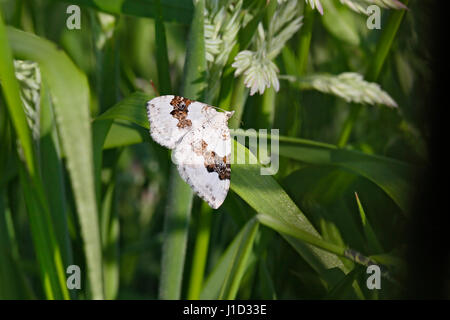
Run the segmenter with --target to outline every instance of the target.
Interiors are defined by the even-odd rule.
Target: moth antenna
[[[210,106],[216,109],[218,109],[225,112],[229,112],[231,110],[226,110],[222,108],[214,106]]]
[[[156,95],[156,96],[160,96],[159,92],[156,87],[152,79],[150,79],[150,83]]]

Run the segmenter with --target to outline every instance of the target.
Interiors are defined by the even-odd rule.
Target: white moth
[[[172,95],[165,95],[153,99],[147,102],[147,112],[150,124],[150,133],[153,140],[161,145],[173,150],[172,158],[176,164],[181,177],[194,191],[214,209],[218,209],[225,199],[229,189],[231,169],[230,165],[231,149],[231,140],[228,125],[228,120],[235,112],[219,112],[213,107],[203,103]]]

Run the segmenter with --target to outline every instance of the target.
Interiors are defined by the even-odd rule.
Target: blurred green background
[[[430,83],[429,49],[421,44],[427,5],[420,1],[318,0],[313,1],[201,0],[73,0],[0,0],[0,8],[0,240],[0,299],[388,299],[405,297],[407,230],[411,216],[411,194],[417,183],[416,176],[428,162],[426,140],[429,134],[424,115],[425,93]],[[230,123],[230,128],[279,129],[280,166],[276,176],[259,175],[260,164],[232,165],[231,188],[224,204],[214,212],[182,181],[170,160],[170,151],[151,141],[145,107],[148,100],[162,94],[177,94],[236,112]],[[366,266],[373,263],[382,264],[381,290],[368,290]],[[66,267],[74,264],[81,268],[81,290],[68,290]],[[368,29],[365,8],[372,3],[380,4],[380,29]],[[75,11],[66,12],[69,5],[80,6],[80,30],[66,27]],[[254,157],[246,146],[234,141],[234,148]]]

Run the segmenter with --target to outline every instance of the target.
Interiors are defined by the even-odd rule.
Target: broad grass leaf
[[[41,274],[41,279],[45,294],[50,299],[68,299],[69,295],[65,283],[65,277],[60,248],[56,238],[52,220],[44,190],[43,182],[39,173],[38,161],[32,140],[20,94],[18,82],[14,71],[13,58],[16,54],[16,41],[10,37],[9,28],[5,28],[2,16],[0,12],[0,58],[2,62],[0,66],[0,74],[1,84],[7,107],[21,148],[19,152],[23,154],[24,162],[20,161],[18,166],[21,186],[27,209],[35,250],[39,253],[37,257]]]
[[[53,107],[45,80],[41,85],[40,126],[41,131],[39,144],[40,148],[40,162],[42,178],[45,186],[45,191],[48,199],[50,212],[51,212],[57,238],[61,248],[64,265],[69,265],[73,264],[73,260],[72,249],[69,236],[68,228],[66,204],[66,192],[62,158]]]
[[[101,243],[96,201],[95,194],[93,156],[91,129],[91,123],[89,113],[89,89],[86,76],[82,73],[65,54],[49,41],[13,28],[8,28],[8,35],[15,55],[22,59],[38,62],[43,77],[46,81],[52,98],[62,147],[66,156],[67,165],[73,190],[84,243],[87,266],[87,272],[92,298],[99,299],[104,298],[102,268]]]

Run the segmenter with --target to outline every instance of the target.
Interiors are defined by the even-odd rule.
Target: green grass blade
[[[204,0],[200,0],[196,2],[194,15],[190,30],[186,55],[184,70],[184,74],[182,92],[184,97],[201,101],[205,98],[205,90],[207,86],[206,79],[206,61],[204,35],[204,21],[203,16],[204,4]]]
[[[41,107],[40,111],[41,115],[40,128],[41,126],[40,144],[40,160],[42,176],[43,181],[46,187],[45,189],[49,204],[49,208],[53,219],[56,235],[61,248],[61,252],[65,266],[73,264],[72,250],[68,231],[65,188],[63,173],[63,166],[59,144],[59,139],[56,127],[53,108],[49,91],[44,80],[41,85]]]
[[[84,243],[87,265],[87,272],[91,297],[95,299],[100,299],[104,298],[101,249],[101,242],[95,194],[92,143],[91,129],[89,113],[89,91],[86,77],[77,68],[69,58],[51,42],[13,28],[8,28],[8,36],[15,54],[20,58],[38,62],[42,72],[42,76],[47,82],[55,108],[58,130],[65,155],[73,189]],[[75,93],[69,95],[67,92]]]
[[[150,142],[151,138],[147,130],[134,124],[120,121],[113,122],[104,142],[103,148],[108,149],[115,148],[137,144],[144,142]],[[96,128],[100,122],[94,121],[93,125],[93,129],[94,133],[97,129]]]
[[[0,263],[0,299],[13,299],[34,298],[33,293],[30,289],[26,281],[24,272],[20,265],[20,257],[17,249],[17,239],[16,239],[11,217],[11,212],[6,208],[5,204],[4,189],[0,189],[0,261],[3,263]]]
[[[195,248],[192,257],[192,266],[187,295],[187,299],[194,300],[199,299],[202,287],[206,263],[211,230],[211,223],[214,212],[204,201],[199,212],[198,223],[198,227],[196,231]]]
[[[267,88],[261,98],[262,101],[261,106],[261,112],[258,113],[259,123],[259,128],[265,128],[270,129],[273,127],[273,123],[275,115],[275,100],[276,94],[274,88]]]
[[[275,288],[272,277],[268,269],[267,264],[267,263],[264,257],[260,259],[259,264],[259,271],[258,269],[259,277],[259,285],[261,289],[261,295],[262,299],[269,299],[276,300],[277,296]]]
[[[37,258],[40,264],[41,279],[43,283],[44,290],[48,299],[69,299],[69,294],[66,285],[66,279],[65,270],[59,248],[53,228],[53,224],[46,200],[43,194],[43,189],[42,184],[38,181],[34,181],[28,174],[23,166],[20,166],[19,171],[20,182],[30,221],[30,225]]]
[[[52,299],[68,299],[69,297],[65,282],[65,272],[59,247],[56,238],[53,225],[44,191],[43,184],[37,168],[38,161],[36,160],[29,127],[26,120],[24,111],[20,97],[19,86],[14,71],[13,62],[12,58],[15,53],[15,40],[11,41],[9,31],[5,28],[1,15],[0,18],[0,57],[2,61],[0,69],[0,77],[3,90],[11,118],[24,154],[25,162],[25,168],[20,163],[19,168],[21,185],[23,190],[31,225],[33,240],[35,247],[38,252],[38,260],[41,272],[41,278],[47,298]],[[12,44],[11,49],[8,43]]]
[[[193,197],[192,189],[182,180],[175,165],[172,163],[170,171],[170,179],[168,204],[166,210],[164,226],[164,232],[165,236],[163,248],[159,294],[159,299],[179,299],[181,296],[182,279],[185,261],[185,253],[187,241],[188,228]],[[204,0],[200,0],[196,2],[194,15],[191,26],[189,37],[185,63],[182,96],[197,100],[202,100],[206,86],[205,80],[206,74],[206,62],[204,36]]]
[[[109,300],[116,298],[119,290],[119,218],[115,206],[115,196],[116,182],[115,171],[113,168],[113,172],[109,182],[107,183],[102,202],[101,229],[103,249],[103,268],[105,283],[105,298]],[[116,153],[121,153],[118,149]]]
[[[70,2],[73,4],[91,7],[97,10],[116,15],[122,14],[135,16],[139,17],[154,18],[156,14],[155,0],[106,0],[108,1],[100,0],[74,0]],[[161,1],[163,12],[163,17],[164,21],[182,23],[186,25],[190,24],[193,15],[194,9],[191,1],[181,0],[163,0]],[[63,0],[51,0],[55,1],[67,3]]]
[[[343,250],[321,239],[319,234],[312,225],[284,191],[271,176],[263,175],[260,174],[260,166],[247,164],[243,165],[236,164],[232,166],[233,177],[231,180],[231,189],[235,192],[259,213],[259,220],[263,223],[276,230],[287,235],[294,236],[299,236],[304,240],[335,253],[342,253]],[[304,246],[299,250],[314,251],[312,254],[317,257],[329,268],[336,267],[343,267],[342,262],[335,256],[329,253],[313,247]],[[244,147],[235,141],[234,145],[235,151],[239,157],[255,157]],[[237,159],[238,163],[244,163],[244,158]]]
[[[383,28],[383,32],[377,44],[377,47],[375,53],[372,58],[368,69],[366,73],[366,77],[367,81],[376,81],[378,78],[382,68],[394,41],[401,23],[405,14],[406,14],[407,10],[391,10],[389,18],[387,24]],[[402,2],[407,6],[409,1],[410,0],[406,0]]]
[[[120,150],[111,151],[105,154],[103,150],[103,146],[113,121],[110,119],[98,120],[93,128],[93,147],[96,199],[101,208],[100,223],[102,242],[102,252],[104,287],[105,298],[110,300],[117,297],[119,286],[119,230],[118,217],[115,208],[115,165]],[[121,23],[120,17],[114,19],[113,23],[107,24],[92,11],[90,15],[91,25],[93,29],[92,41],[95,45],[94,48],[96,60],[96,90],[100,111],[107,110],[118,102],[120,70],[119,65],[120,40],[119,36]],[[110,173],[107,181],[102,181],[105,176],[106,172]],[[110,163],[110,167],[104,169],[105,163]]]
[[[162,255],[160,280],[159,291],[159,299],[180,299],[181,295],[181,289],[185,258],[189,223],[193,197],[192,191],[188,185],[182,180],[175,166],[173,164],[170,172],[169,195],[169,202],[165,212],[164,223],[164,239]]]
[[[16,79],[13,62],[13,54],[11,50],[8,37],[8,33],[3,22],[2,12],[0,12],[0,81],[6,102],[7,107],[15,130],[19,139],[21,146],[23,150],[28,171],[33,176],[37,173],[32,140],[31,133],[29,129],[26,117],[19,94],[19,85]]]
[[[363,207],[360,201],[358,194],[355,191],[355,195],[363,227],[364,232],[368,245],[369,249],[371,253],[382,253],[383,249],[377,237],[368,220]]]
[[[247,262],[252,249],[257,231],[258,231],[259,223],[253,218],[248,222],[244,228],[244,233],[242,239],[228,268],[227,272],[226,277],[222,285],[218,299],[222,299],[231,300],[235,299],[237,293],[243,276],[247,266]]]
[[[201,292],[200,299],[234,299],[240,282],[248,260],[248,256],[251,251],[255,236],[259,225],[256,219],[252,218],[245,225],[233,240],[222,255],[212,272],[209,275]]]
[[[323,24],[329,33],[338,39],[347,43],[351,45],[355,46],[359,45],[360,41],[359,35],[357,31],[356,24],[353,13],[346,8],[341,4],[336,1],[324,1],[323,4],[325,13],[321,17]]]
[[[412,193],[412,189],[413,173],[421,169],[419,168],[397,160],[381,156],[367,154],[357,151],[340,149],[333,145],[304,139],[279,136],[279,151],[281,156],[287,157],[311,164],[328,164],[338,166],[349,170],[372,181],[388,194],[403,211],[406,215],[409,210],[409,200]]]
[[[315,16],[315,11],[309,6],[304,6],[304,24],[301,29],[299,37],[298,52],[297,61],[296,65],[298,66],[295,74],[300,76],[305,74],[308,62],[308,59],[310,48],[312,34],[312,30]]]
[[[357,298],[363,300],[365,299],[364,295],[359,287],[357,290],[354,290],[354,284],[357,279],[358,275],[361,275],[365,270],[365,268],[356,267],[346,275],[337,283],[330,289],[325,299],[353,299]]]
[[[172,94],[172,88],[170,78],[170,73],[168,56],[166,38],[166,33],[165,29],[162,15],[161,2],[160,0],[154,0],[156,9],[155,16],[155,36],[156,54],[156,58],[158,65],[158,69],[159,91],[160,95]]]
[[[123,120],[131,121],[144,128],[149,129],[149,124],[145,108],[146,102],[154,96],[141,92],[136,92],[122,100],[118,103],[112,107],[96,118],[96,120],[120,119]]]
[[[374,57],[370,59],[371,63],[366,73],[365,78],[367,81],[374,82],[377,80],[391,47],[404,16],[406,10],[393,10],[390,15],[386,27],[383,28],[383,32],[378,42]],[[360,105],[353,105],[350,113],[344,124],[338,140],[338,146],[342,147],[346,145],[360,112],[362,108]],[[406,0],[402,2],[407,6],[409,0]]]

